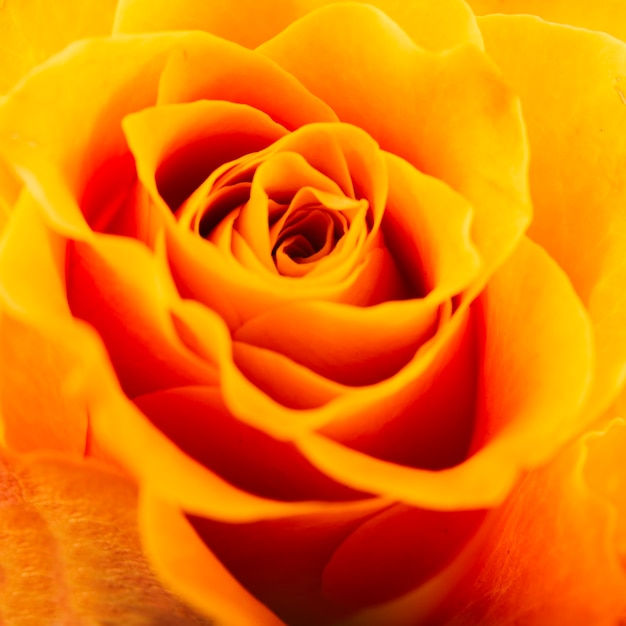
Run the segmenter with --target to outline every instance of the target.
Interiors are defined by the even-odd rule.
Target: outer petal
[[[137,527],[137,496],[135,486],[125,478],[104,470],[95,463],[74,463],[51,457],[17,457],[2,451],[0,457],[0,555],[2,582],[0,590],[0,618],[3,624],[34,626],[45,624],[127,624],[131,626],[160,623],[165,614],[169,623],[208,626],[209,622],[194,612],[158,584],[142,552]]]
[[[526,475],[495,515],[486,551],[476,561],[476,568],[469,576],[464,590],[456,598],[447,600],[444,612],[453,617],[444,622],[452,626],[514,625],[537,626],[552,624],[610,626],[619,623],[626,609],[626,579],[617,559],[613,542],[613,520],[610,508],[588,480],[586,462],[587,454],[595,472],[598,468],[595,456],[611,449],[612,443],[596,442],[594,436],[581,439],[568,448],[546,467]],[[623,434],[610,432],[599,437],[609,439],[616,433],[623,445]],[[613,479],[604,473],[605,485]],[[612,475],[618,466],[612,465]]]
[[[274,36],[290,24],[312,10],[335,3],[327,0],[240,0],[234,12],[231,0],[216,0],[200,2],[196,0],[121,0],[118,5],[114,31],[124,33],[151,32],[166,30],[204,30],[249,47],[255,47]],[[436,3],[426,0],[373,0],[369,2],[364,3],[378,7],[403,27],[418,45],[429,49],[438,50],[454,47],[460,43],[470,42],[480,46],[481,39],[472,14],[465,3],[460,0],[440,0]]]
[[[8,91],[15,83],[31,69],[76,40],[93,36],[109,34],[112,28],[114,12],[117,4],[116,0],[64,0],[64,2],[50,2],[46,0],[7,0],[0,5],[0,93]]]
[[[626,6],[622,0],[600,0],[593,2],[574,2],[566,0],[466,0],[477,15],[482,15],[499,13],[508,14],[526,14],[538,16],[548,21],[605,32],[626,41]]]
[[[83,402],[71,393],[71,373],[84,362],[85,355],[64,327],[51,324],[52,315],[70,315],[63,297],[64,290],[63,243],[60,237],[48,231],[40,219],[36,204],[25,190],[21,195],[4,235],[0,249],[0,403],[5,444],[18,451],[46,447],[83,454],[89,420]],[[32,245],[31,253],[24,253]]]
[[[626,238],[626,46],[605,35],[549,24],[532,17],[491,16],[480,20],[487,50],[500,66],[521,97],[531,148],[530,178],[535,214],[528,234],[548,251],[564,269],[591,315],[597,340],[597,377],[589,418],[608,405],[626,376],[626,265],[624,261]]]

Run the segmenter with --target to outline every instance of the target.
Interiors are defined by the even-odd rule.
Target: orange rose
[[[112,36],[79,41],[28,72],[0,104],[0,190],[10,213],[0,249],[0,396],[5,446],[15,452],[88,457],[118,468],[139,485],[139,529],[146,553],[163,581],[183,599],[223,624],[472,624],[611,623],[623,610],[624,577],[617,564],[609,506],[601,448],[620,433],[619,423],[575,440],[617,399],[626,369],[625,300],[621,295],[625,182],[621,174],[626,46],[611,37],[521,16],[476,18],[462,0],[338,4],[324,1],[215,3],[121,1],[116,9]],[[590,573],[572,580],[577,561],[560,558],[563,545],[574,540]],[[45,56],[73,38],[63,30],[40,48]],[[92,28],[76,27],[80,34],[102,34],[112,17],[106,10]],[[12,83],[29,68],[21,59],[8,74]],[[563,512],[580,520],[563,532]],[[544,541],[560,549],[541,556]]]

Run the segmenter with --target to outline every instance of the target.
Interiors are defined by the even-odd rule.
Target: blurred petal
[[[614,546],[616,554],[626,574],[626,471],[624,467],[624,460],[626,453],[626,415],[623,410],[618,413],[621,417],[610,422],[604,431],[594,433],[588,439],[588,457],[585,464],[585,477],[592,491],[603,498],[613,510],[615,517],[615,531]]]
[[[237,582],[226,568],[207,548],[186,519],[182,511],[144,491],[140,500],[139,523],[146,552],[157,572],[170,588],[215,621],[215,625],[260,626],[280,626],[284,623]]]
[[[156,32],[166,30],[203,30],[248,47],[255,47],[274,36],[294,21],[311,11],[333,3],[328,0],[239,0],[236,12],[229,0],[214,0],[202,2],[195,0],[119,0],[115,22],[115,31],[123,33]],[[429,49],[440,50],[468,42],[481,46],[481,39],[472,14],[465,3],[460,0],[440,0],[434,5],[427,0],[372,0],[369,4],[377,7],[398,23],[412,37],[416,44]]]
[[[117,0],[65,0],[61,2],[50,2],[46,0],[6,0],[0,4],[0,71],[0,93],[6,92],[14,85],[30,70],[43,62],[49,57],[74,41],[88,37],[107,35],[111,32]]]
[[[443,610],[451,619],[442,622],[450,626],[481,626],[485,624],[539,626],[550,624],[613,626],[619,622],[626,609],[626,579],[618,561],[612,541],[614,529],[611,509],[586,480],[586,463],[595,464],[594,455],[603,455],[604,443],[588,436],[570,446],[548,465],[524,476],[502,507],[494,513],[487,546],[456,597],[449,598]],[[621,456],[619,465],[611,465],[611,474],[624,464]],[[610,431],[602,437],[611,438],[614,433]],[[589,450],[590,460],[585,461]]]
[[[526,14],[538,16],[547,21],[594,30],[605,32],[622,40],[626,41],[626,6],[622,0],[599,0],[592,2],[575,2],[568,0],[466,0],[476,15],[482,15],[499,13],[508,14]]]
[[[19,180],[16,175],[4,160],[0,157],[0,232],[2,231],[10,213],[18,197],[21,185]]]
[[[64,297],[64,241],[48,230],[42,221],[41,212],[28,193],[23,191],[6,229],[0,250],[0,402],[5,444],[16,450],[29,450],[43,447],[67,451],[82,455],[85,448],[88,418],[84,403],[70,392],[73,373],[83,362],[84,357],[70,330],[56,325],[55,332],[48,332],[54,315],[70,315]]]
[[[531,150],[530,183],[536,213],[527,235],[544,247],[565,270],[592,319],[597,346],[597,371],[594,392],[584,419],[591,420],[611,402],[626,377],[626,266],[623,259],[626,246],[626,157],[626,45],[605,35],[545,23],[532,17],[491,16],[480,20],[487,49],[521,97]]]
[[[169,623],[208,626],[209,622],[194,612],[159,584],[142,552],[137,527],[137,498],[135,486],[126,479],[91,463],[74,463],[56,458],[17,457],[2,451],[0,465],[0,555],[2,586],[0,593],[0,616],[3,623],[36,626],[43,624],[157,624],[166,615]]]

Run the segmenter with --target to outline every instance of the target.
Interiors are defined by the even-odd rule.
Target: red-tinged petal
[[[601,0],[592,3],[586,2],[573,2],[569,0],[551,0],[547,2],[543,0],[466,0],[476,15],[499,14],[525,14],[538,16],[547,21],[593,30],[602,31],[626,41],[626,7],[621,0]]]
[[[111,368],[104,359],[99,359],[84,378],[78,392],[89,404],[91,431],[91,449],[95,455],[114,461],[160,498],[178,505],[187,512],[229,522],[249,522],[315,512],[336,512],[365,510],[372,506],[371,500],[348,502],[325,502],[321,501],[285,502],[259,497],[243,491],[191,458],[160,432],[123,394]],[[83,338],[84,348],[103,353],[103,346],[92,336]]]
[[[594,389],[588,411],[582,413],[583,420],[591,420],[612,401],[626,376],[626,298],[623,287],[626,282],[626,265],[623,260],[626,246],[626,180],[623,174],[626,161],[626,87],[626,45],[605,35],[546,23],[531,17],[492,16],[480,20],[488,52],[499,65],[521,98],[532,153],[530,178],[535,215],[528,234],[548,251],[566,272],[591,316],[597,345],[597,369]]]
[[[252,495],[237,488],[186,455],[153,426],[141,412],[122,396],[109,372],[109,379],[96,390],[92,380],[92,397],[91,413],[94,441],[98,449],[113,458],[141,483],[163,499],[179,505],[185,510],[192,513],[230,522],[255,521],[297,513],[306,513],[323,509],[360,508],[361,504],[331,504],[313,502],[289,503],[266,499]]]
[[[27,626],[94,623],[159,624],[165,614],[172,623],[207,626],[209,622],[160,585],[142,551],[137,526],[137,489],[129,480],[102,468],[99,464],[70,462],[66,459],[50,457],[17,457],[3,451],[0,463],[0,555],[2,582],[0,597],[0,617],[3,623]]]
[[[344,501],[367,497],[334,482],[310,464],[291,442],[282,442],[238,420],[227,411],[218,388],[198,387],[188,387],[160,392],[136,398],[134,403],[164,435],[188,455],[226,480],[244,491],[264,497],[282,501],[316,500]]]
[[[177,296],[148,250],[138,242],[124,238],[99,236],[91,244],[70,243],[67,254],[67,297],[72,314],[93,326],[102,338],[125,393],[131,397],[163,388],[193,384],[211,384],[217,380],[214,362],[201,360],[187,348],[178,335],[170,314],[170,301]]]
[[[317,431],[333,440],[378,459],[421,469],[440,470],[454,466],[466,460],[476,426],[476,405],[480,349],[477,333],[477,316],[474,310],[465,323],[445,341],[438,342],[436,337],[417,353],[414,362],[418,363],[423,357],[429,365],[412,376],[400,371],[397,377],[403,383],[392,396],[382,393],[361,413],[353,412],[339,416]],[[429,348],[434,356],[428,358]]]
[[[298,438],[298,444],[312,462],[337,480],[357,489],[385,495],[416,506],[439,508],[445,510],[489,506],[502,501],[520,470],[540,464],[565,440],[572,435],[572,423],[586,398],[591,380],[591,347],[589,323],[585,312],[562,271],[538,246],[524,239],[511,258],[495,273],[480,300],[485,327],[483,364],[479,374],[475,450],[466,461],[454,467],[434,472],[411,468],[379,460],[312,433]],[[438,335],[452,332],[456,325],[453,319]],[[517,350],[510,350],[513,341]]]
[[[54,3],[43,0],[7,0],[0,5],[0,40],[2,44],[0,51],[0,93],[6,92],[18,82],[28,71],[37,66],[72,42],[88,37],[108,35],[111,31],[117,0],[71,0],[60,3]]]
[[[157,573],[167,585],[183,598],[220,624],[231,624],[239,626],[284,626],[283,622],[244,588],[207,548],[179,509],[144,490],[140,499],[139,521],[144,547]]]
[[[403,505],[395,505],[361,524],[335,551],[324,570],[322,586],[324,595],[341,606],[357,609],[387,601],[415,588],[429,580],[455,559],[479,528],[485,517],[486,511],[445,512],[417,509]]]
[[[322,586],[324,570],[335,551],[359,526],[378,513],[387,509],[390,503],[373,502],[359,510],[336,512],[321,512],[310,515],[302,515],[251,524],[222,524],[206,518],[190,517],[192,524],[206,544],[237,578],[241,583],[289,624],[308,626],[331,623],[348,612],[346,608],[324,594]]]
[[[475,212],[472,236],[483,256],[485,276],[507,257],[528,223],[530,215],[527,187],[527,150],[519,103],[488,57],[472,46],[463,46],[441,54],[428,53],[416,47],[406,34],[384,14],[372,7],[353,4],[330,6],[309,14],[257,49],[276,61],[302,82],[310,91],[331,106],[341,120],[362,127],[386,150],[404,158],[423,172],[442,180],[471,201]]]
[[[498,442],[514,458],[525,459],[524,467],[533,466],[549,457],[556,448],[576,433],[576,420],[592,389],[595,358],[591,324],[588,315],[564,272],[542,248],[525,237],[511,257],[490,281],[477,301],[483,312],[482,362],[478,393],[478,428],[474,445],[480,446],[484,441]]]
[[[249,47],[254,47],[271,38],[297,19],[309,12],[332,3],[328,0],[240,0],[237,11],[233,11],[232,4],[227,0],[219,0],[200,4],[191,0],[161,0],[149,3],[145,0],[121,0],[118,4],[114,31],[123,33],[156,32],[166,30],[203,30]],[[435,6],[427,0],[414,0],[410,3],[399,0],[372,0],[369,4],[377,7],[401,25],[417,44],[428,49],[441,50],[468,42],[481,46],[481,38],[473,16],[466,4],[460,0],[440,0]]]
[[[459,585],[456,594],[446,600],[442,610],[449,620],[441,619],[436,622],[452,626],[516,625],[541,626],[553,624],[613,626],[619,622],[626,609],[626,580],[614,548],[614,519],[610,508],[586,477],[588,466],[594,473],[595,455],[603,455],[604,445],[595,435],[577,441],[547,465],[524,476],[499,510],[495,511],[486,547],[464,583]],[[612,435],[610,429],[603,437],[610,439]],[[620,466],[611,465],[611,474]]]
[[[233,358],[236,365],[251,383],[261,389],[277,402],[286,407],[296,409],[309,409],[319,407],[347,392],[349,388],[329,380],[273,350],[268,350],[248,344],[235,341],[233,345]]]

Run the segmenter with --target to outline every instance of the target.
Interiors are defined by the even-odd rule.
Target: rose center
[[[344,233],[346,226],[345,218],[339,213],[331,212],[317,207],[300,209],[290,214],[284,222],[280,220],[270,228],[270,237],[273,244],[272,257],[280,274],[291,274],[292,264],[312,264],[330,253]]]

